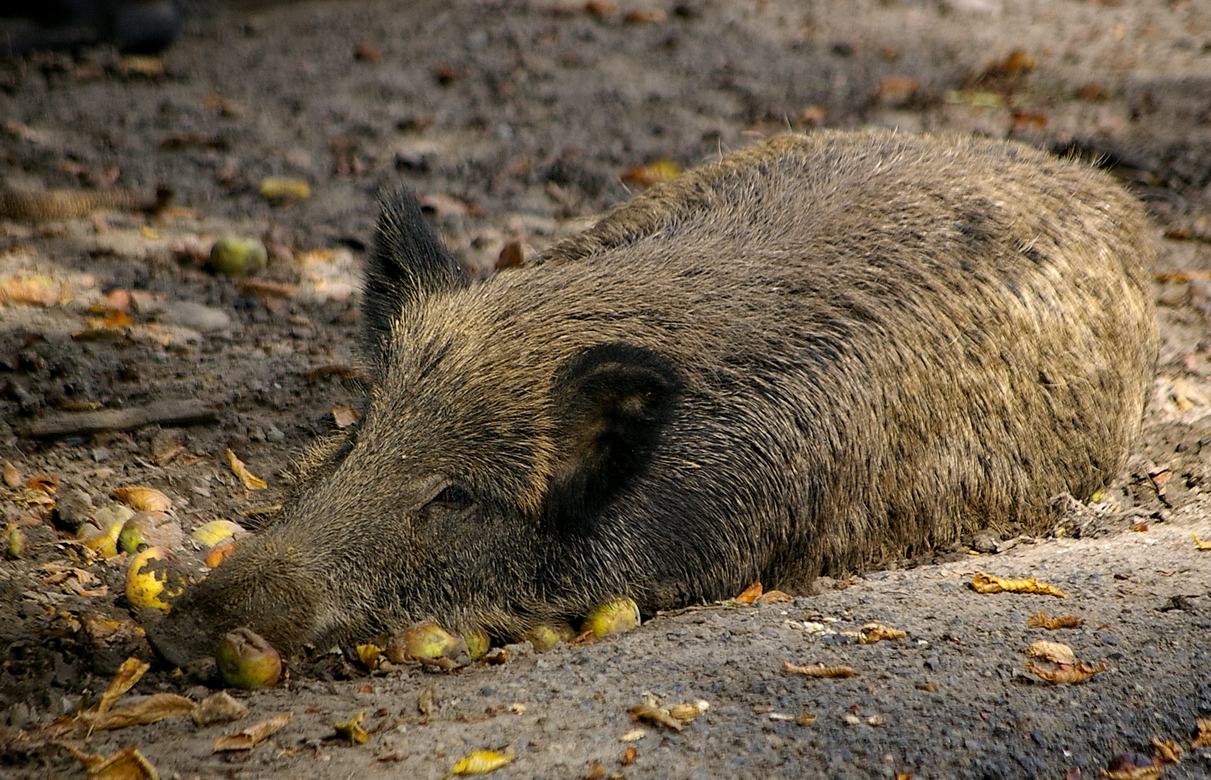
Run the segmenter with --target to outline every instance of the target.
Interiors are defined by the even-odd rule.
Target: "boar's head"
[[[356,641],[427,618],[453,630],[481,629],[498,638],[514,637],[535,623],[584,613],[594,602],[626,589],[626,569],[596,560],[588,578],[582,544],[586,521],[608,504],[649,461],[683,389],[680,370],[654,349],[555,326],[542,333],[543,306],[556,310],[558,301],[537,302],[527,322],[508,322],[512,315],[497,308],[480,317],[475,297],[499,282],[471,285],[424,221],[414,197],[402,191],[385,202],[364,288],[365,347],[373,376],[371,397],[359,425],[318,442],[299,464],[296,488],[277,523],[241,544],[233,556],[192,587],[150,632],[154,646],[178,666],[211,652],[224,631],[247,625],[281,649]],[[601,539],[597,549],[632,562],[641,556],[625,538]],[[434,303],[462,298],[452,309]]]

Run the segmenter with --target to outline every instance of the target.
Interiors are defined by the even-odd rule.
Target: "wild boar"
[[[363,308],[373,387],[361,424],[319,442],[303,460],[298,486],[279,520],[187,592],[152,635],[159,650],[177,664],[210,651],[217,633],[247,625],[281,648],[356,641],[427,618],[455,630],[512,638],[537,622],[572,619],[615,594],[633,597],[645,613],[733,596],[754,580],[796,592],[820,574],[845,572],[945,543],[980,527],[1044,528],[1051,520],[1048,499],[1064,491],[1086,498],[1119,472],[1139,427],[1158,342],[1147,274],[1153,257],[1142,209],[1104,174],[1013,142],[872,132],[780,136],[687,173],[613,210],[588,231],[557,243],[529,265],[479,282],[466,279],[405,191],[385,199],[365,283]]]

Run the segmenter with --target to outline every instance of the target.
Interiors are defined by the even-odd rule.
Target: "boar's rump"
[[[1138,429],[1157,345],[1147,272],[1154,256],[1139,205],[1101,173],[1011,142],[883,132],[823,132],[774,138],[683,175],[618,207],[589,230],[557,243],[526,266],[480,282],[466,279],[405,191],[386,197],[364,291],[365,346],[374,386],[359,426],[320,441],[300,463],[297,485],[279,520],[192,588],[152,633],[158,649],[178,664],[210,651],[217,633],[244,624],[281,647],[360,640],[423,619],[508,639],[538,622],[573,619],[615,594],[633,597],[645,612],[733,596],[753,580],[795,591],[822,573],[840,573],[947,542],[981,527],[1046,528],[1049,498],[1064,491],[1086,498],[1120,471]]]

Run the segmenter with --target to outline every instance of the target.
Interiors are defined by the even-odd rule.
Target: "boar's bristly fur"
[[[947,542],[981,527],[1046,528],[1049,499],[1064,491],[1086,498],[1119,472],[1138,430],[1157,345],[1147,273],[1153,257],[1140,207],[1103,174],[1011,142],[874,132],[779,137],[692,171],[621,206],[589,230],[555,245],[526,266],[478,283],[465,280],[406,192],[386,200],[365,290],[366,341],[375,379],[366,412],[357,428],[317,445],[283,517],[190,590],[153,635],[171,661],[207,652],[216,632],[246,624],[278,645],[358,640],[426,618],[456,631],[482,627],[498,639],[515,636],[537,621],[574,619],[613,595],[631,596],[647,612],[733,596],[753,581],[798,590],[820,574],[845,572]]]

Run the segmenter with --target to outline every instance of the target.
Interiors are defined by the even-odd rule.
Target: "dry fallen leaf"
[[[1040,611],[1027,619],[1026,623],[1027,627],[1034,628],[1043,628],[1047,630],[1053,630],[1078,627],[1084,623],[1084,619],[1073,616],[1066,616],[1050,618],[1046,611]]]
[[[1107,669],[1104,663],[1095,667],[1087,663],[1081,663],[1074,667],[1051,670],[1037,667],[1031,663],[1027,663],[1025,668],[1050,684],[1070,684],[1082,682]]]
[[[208,696],[199,703],[191,713],[191,719],[199,726],[230,722],[247,716],[249,710],[245,705],[232,697],[225,691],[219,691]]]
[[[226,451],[226,456],[227,462],[232,471],[243,483],[247,489],[252,490],[267,489],[267,483],[250,472],[245,465],[235,454],[229,447]]]
[[[741,593],[733,600],[742,604],[753,604],[763,595],[763,587],[761,582],[754,582]]]
[[[95,712],[100,713],[107,712],[117,700],[139,681],[151,666],[135,657],[129,657],[122,664],[96,706]]]
[[[643,738],[648,734],[644,729],[634,729],[626,733],[619,738],[621,742],[633,742]]]
[[[21,486],[21,474],[18,468],[6,460],[3,464],[3,477],[5,485],[11,489],[15,489]]]
[[[872,644],[879,641],[906,638],[907,634],[905,631],[888,627],[878,623],[870,623],[863,626],[859,634],[859,644]]]
[[[1211,550],[1211,543],[1201,541],[1197,534],[1192,534],[1196,549],[1203,551],[1207,550]]]
[[[486,750],[473,751],[455,764],[449,774],[459,776],[468,776],[484,774],[491,772],[504,766],[516,758],[514,752],[510,749],[505,752]]]
[[[332,724],[335,730],[337,735],[355,744],[365,744],[369,739],[369,735],[360,725],[366,715],[366,711],[362,711],[351,717],[348,721]]]
[[[159,776],[153,765],[134,747],[128,747],[108,757],[85,753],[69,745],[65,745],[69,752],[86,767],[90,780],[158,780]]]
[[[86,712],[81,714],[80,722],[91,730],[109,730],[153,723],[169,718],[189,714],[196,705],[192,700],[176,694],[166,693],[156,693],[134,704],[104,712],[96,713]]]
[[[674,705],[668,709],[669,714],[678,721],[687,722],[700,716],[706,712],[710,706],[709,702],[702,700]]]
[[[1074,651],[1067,644],[1039,640],[1032,643],[1026,651],[1027,656],[1047,660],[1057,664],[1075,665],[1077,663]]]
[[[850,666],[827,666],[820,664],[816,664],[801,666],[792,664],[788,662],[784,662],[783,670],[787,672],[811,677],[841,679],[853,677],[857,674]]]
[[[52,306],[59,302],[65,295],[64,290],[48,276],[32,276],[28,277],[9,277],[0,279],[0,305],[12,303],[18,303],[45,306]]]
[[[1161,742],[1159,738],[1153,737],[1150,742],[1151,746],[1157,751],[1159,757],[1163,763],[1179,763],[1181,755],[1185,752],[1182,748],[1171,740]]]
[[[1197,719],[1196,724],[1198,733],[1191,743],[1191,748],[1198,748],[1211,747],[1211,718]]]
[[[634,720],[658,724],[679,732],[684,729],[684,724],[678,719],[673,717],[667,709],[651,704],[645,704],[627,709]]]
[[[173,502],[167,495],[156,489],[140,486],[125,486],[115,488],[112,492],[112,497],[136,510],[145,511],[168,512],[173,508]]]
[[[1120,768],[1110,769],[1103,768],[1099,770],[1099,777],[1105,780],[1157,780],[1161,774],[1161,766],[1147,765],[1140,766],[1128,765]]]
[[[214,745],[213,752],[219,752],[249,750],[287,725],[291,719],[291,713],[276,715],[237,733],[219,738]]]
[[[1047,583],[1042,583],[1035,579],[1007,579],[984,573],[978,573],[971,579],[971,585],[977,592],[985,594],[1004,592],[1038,594],[1067,598],[1067,595]]]

